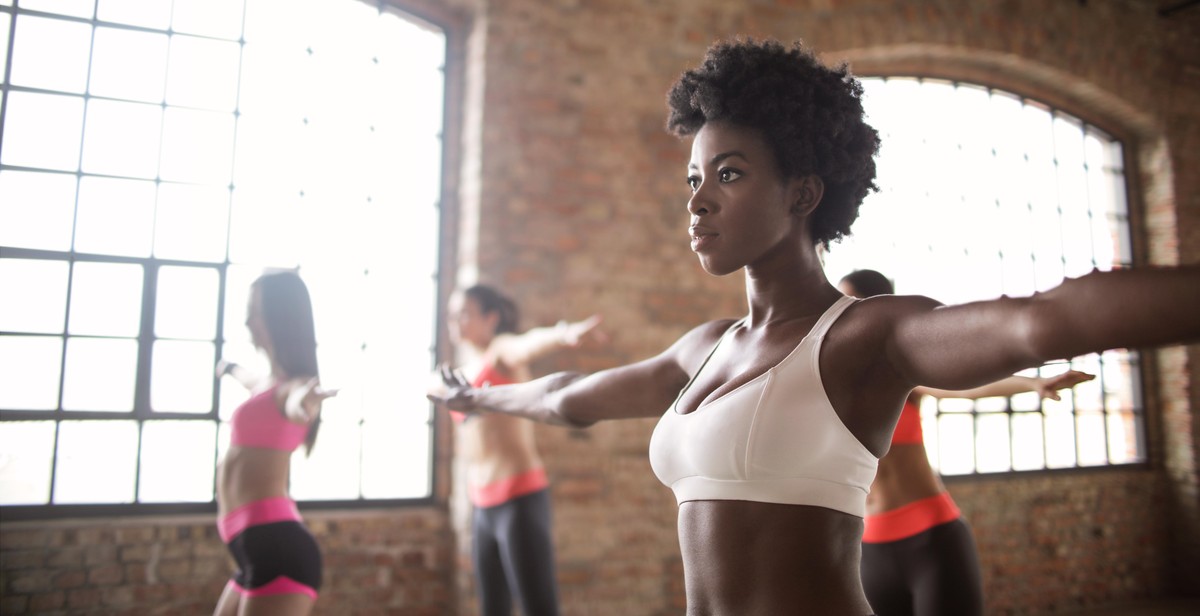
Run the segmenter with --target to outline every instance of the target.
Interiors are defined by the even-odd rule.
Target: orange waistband
[[[517,475],[496,481],[483,486],[469,486],[469,496],[472,503],[477,507],[483,508],[496,506],[518,497],[546,488],[550,484],[544,468],[535,468]]]
[[[916,501],[895,509],[879,514],[865,516],[863,543],[889,543],[916,535],[935,526],[949,522],[961,517],[961,512],[948,493],[944,491],[937,495]]]

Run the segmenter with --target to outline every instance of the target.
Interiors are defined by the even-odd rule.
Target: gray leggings
[[[559,612],[552,540],[550,501],[547,489],[542,489],[495,506],[475,509],[473,527],[473,556],[482,616],[510,616],[514,594],[523,616],[557,616]]]

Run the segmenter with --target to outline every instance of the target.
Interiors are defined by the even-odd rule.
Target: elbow
[[[582,429],[587,428],[595,424],[595,420],[587,418],[582,408],[572,397],[569,393],[555,392],[547,396],[545,403],[551,423],[569,428]]]
[[[587,411],[587,407],[583,397],[568,386],[582,378],[583,374],[563,372],[553,376],[554,382],[551,391],[545,396],[545,405],[549,415],[553,418],[552,423],[572,428],[581,429],[588,428],[596,423],[596,419],[592,418]]]
[[[1027,300],[1025,308],[1016,320],[1016,325],[1019,337],[1024,343],[1020,346],[1022,363],[1031,366],[1057,360],[1068,359],[1077,355],[1086,344],[1083,332],[1077,331],[1076,325],[1067,310],[1063,310],[1062,299],[1058,293],[1038,293]]]

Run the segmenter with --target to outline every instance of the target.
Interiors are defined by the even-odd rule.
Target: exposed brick
[[[56,591],[52,592],[36,594],[31,596],[29,602],[29,608],[32,613],[44,613],[53,610],[62,609],[66,603],[66,593],[62,591]]]
[[[30,610],[30,599],[25,596],[4,596],[0,598],[0,613],[7,614],[27,614]],[[34,612],[41,611],[35,609]]]

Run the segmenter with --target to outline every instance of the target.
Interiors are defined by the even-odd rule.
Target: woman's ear
[[[792,213],[800,215],[809,215],[819,204],[823,197],[824,186],[822,179],[818,176],[814,174],[791,180],[793,184],[792,189],[793,198]]]

